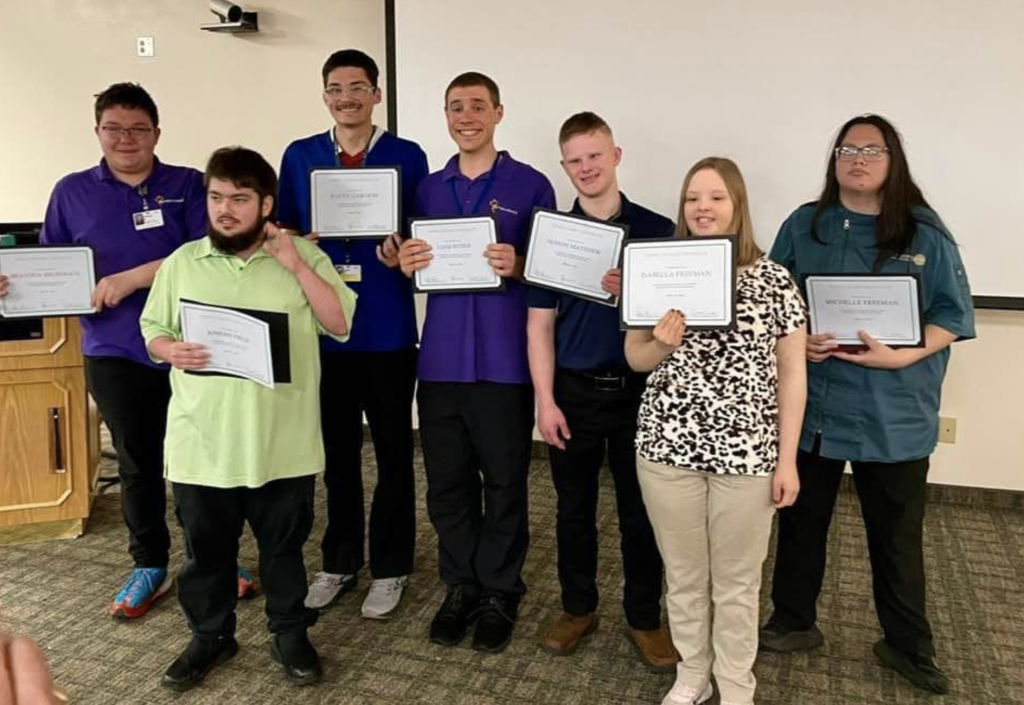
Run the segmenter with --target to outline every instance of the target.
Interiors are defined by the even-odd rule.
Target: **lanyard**
[[[359,166],[365,166],[369,150],[374,141],[377,129],[376,125],[373,125],[370,135],[362,152],[362,160]],[[337,140],[333,127],[330,132],[335,156],[336,166],[340,167],[344,166],[341,161],[341,154],[342,150]]]
[[[449,181],[452,197],[456,207],[462,215],[474,215],[490,193],[492,189],[495,179],[496,169],[501,158],[500,153],[486,178],[486,183],[471,209],[467,213],[458,195],[455,177]],[[470,182],[470,188],[473,182]]]

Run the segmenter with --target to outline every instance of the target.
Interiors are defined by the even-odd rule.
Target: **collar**
[[[511,180],[515,169],[514,165],[514,161],[506,150],[500,150],[492,169],[477,177],[473,181],[482,179],[493,173],[495,178],[502,181],[507,181]],[[458,178],[469,180],[468,177],[464,176],[459,169],[458,163],[459,155],[455,154],[446,164],[441,173],[441,176],[444,181],[450,181],[453,179]]]
[[[105,182],[117,182],[121,183],[110,169],[104,156],[96,167],[92,170],[92,174],[97,180]],[[149,176],[142,182],[139,185],[147,184],[156,178],[163,169],[163,166],[159,159],[154,154],[154,162],[153,169]]]
[[[618,223],[629,223],[634,219],[636,212],[636,208],[623,192],[619,192],[621,202],[619,213],[614,217],[605,222]],[[592,217],[583,210],[580,204],[579,198],[577,197],[570,212],[574,214],[590,218]]]
[[[385,128],[382,128],[374,124],[372,127],[371,139],[364,149],[365,154],[369,155],[370,151],[374,148],[382,136],[387,132]],[[326,133],[328,139],[332,145],[333,152],[336,156],[341,153],[341,148],[336,139],[335,132],[335,126],[331,126]]]

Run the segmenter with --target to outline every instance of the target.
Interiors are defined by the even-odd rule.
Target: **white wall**
[[[816,198],[834,131],[851,115],[871,111],[889,116],[903,132],[914,175],[959,240],[976,295],[1024,296],[1024,238],[1016,233],[1024,176],[1018,162],[1024,151],[1024,3],[1014,0],[967,3],[960,0],[860,0],[775,0],[769,3],[729,0],[713,3],[667,0],[627,3],[616,0],[521,0],[446,0],[442,6],[417,0],[396,0],[399,127],[422,143],[435,169],[453,152],[442,112],[444,87],[461,71],[478,70],[491,75],[501,87],[506,113],[498,132],[498,144],[550,175],[564,208],[570,204],[573,190],[558,165],[557,131],[563,119],[580,110],[594,110],[611,122],[625,155],[619,174],[623,190],[638,201],[674,217],[683,173],[698,158],[715,153],[737,159],[748,181],[760,243],[769,246],[782,219],[798,204]],[[1024,371],[1015,363],[1024,348],[1024,312],[978,312],[978,340],[955,345],[941,412],[959,419],[957,444],[940,446],[933,459],[932,482],[1024,491]]]
[[[41,221],[53,183],[66,173],[98,164],[101,154],[94,132],[93,96],[114,82],[139,81],[153,96],[159,108],[163,133],[156,153],[164,162],[202,167],[214,148],[238,143],[258,150],[276,167],[289,140],[327,129],[333,122],[322,102],[321,66],[331,52],[345,47],[359,47],[375,57],[384,72],[384,4],[382,0],[271,0],[243,6],[259,12],[260,33],[252,35],[222,35],[198,30],[200,25],[217,21],[203,0],[0,0],[0,86],[3,98],[0,114],[0,221]],[[155,57],[137,58],[134,39],[140,36],[155,37]],[[382,102],[374,116],[379,125],[387,124],[386,106]]]

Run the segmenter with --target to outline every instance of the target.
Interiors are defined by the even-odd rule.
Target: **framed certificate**
[[[86,246],[27,246],[0,249],[0,273],[10,278],[9,294],[0,300],[0,316],[5,318],[48,317],[92,314],[95,310],[91,302],[96,283],[93,250]]]
[[[491,216],[474,217],[413,219],[410,223],[411,238],[421,239],[431,245],[433,258],[425,268],[414,273],[414,289],[419,292],[468,292],[498,290],[504,287],[503,279],[494,271],[485,255],[486,246],[497,243],[496,222]]]
[[[210,354],[210,360],[200,372],[219,373],[251,380],[271,389],[275,387],[270,329],[267,321],[227,308],[182,302],[178,305],[183,341],[202,344]]]
[[[586,299],[611,306],[617,306],[617,298],[602,288],[601,281],[605,273],[618,265],[623,244],[628,235],[628,226],[562,213],[546,209],[534,209],[529,241],[525,262],[524,279],[533,285],[571,294]]]
[[[736,237],[732,235],[628,241],[623,248],[622,267],[622,299],[620,303],[621,328],[653,328],[667,311],[674,309],[685,313],[687,328],[730,328],[734,324],[736,300]]]
[[[400,230],[400,218],[401,188],[400,170],[398,166],[382,168],[318,168],[310,171],[312,230],[324,238],[382,238]]]
[[[864,348],[864,344],[857,331],[865,331],[880,342],[893,347],[921,347],[925,346],[923,315],[920,305],[920,280],[917,274],[847,274],[843,275],[806,275],[805,290],[810,316],[810,333],[832,332],[836,334],[836,342],[843,347]]]

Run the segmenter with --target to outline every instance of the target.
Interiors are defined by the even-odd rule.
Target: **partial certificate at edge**
[[[181,302],[179,306],[181,327],[184,341],[203,344],[212,356],[202,372],[215,372],[249,379],[271,389],[275,386],[274,379],[269,326],[266,322],[231,309]]]
[[[617,302],[614,296],[603,289],[601,283],[604,274],[618,265],[623,243],[628,235],[626,226],[539,209],[534,211],[523,279],[534,285],[568,293],[606,305],[615,306]]]
[[[501,277],[494,271],[485,255],[486,246],[497,243],[496,223],[492,217],[462,217],[412,220],[410,226],[410,237],[423,240],[430,244],[433,257],[426,268],[416,271],[414,280],[415,290],[422,292],[465,292],[503,289],[504,284]]]
[[[0,317],[11,318],[85,315],[96,312],[91,302],[96,283],[93,250],[84,246],[59,246],[39,247],[0,248],[0,273],[10,278],[9,294],[0,300]]]
[[[924,347],[923,320],[920,305],[920,279],[914,274],[894,274],[890,275],[808,275],[805,281],[811,333],[834,332],[838,345],[864,347],[857,331],[864,331],[880,342],[893,347]]]
[[[628,242],[623,249],[621,319],[623,328],[653,328],[666,312],[673,309],[685,313],[687,328],[728,328],[733,325],[735,313],[736,249],[735,235],[674,238]]]
[[[310,172],[312,215],[312,230],[325,238],[382,238],[400,230],[400,177],[398,167],[381,168],[332,168],[314,169]]]

